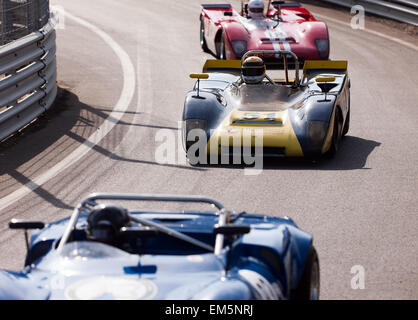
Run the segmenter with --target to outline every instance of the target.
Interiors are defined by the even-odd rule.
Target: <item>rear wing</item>
[[[316,60],[306,60],[303,69],[304,78],[311,78],[317,75],[322,73],[341,74],[347,74],[348,65],[348,61],[336,61]]]
[[[203,73],[219,72],[222,73],[229,73],[238,75],[241,74],[241,60],[218,60],[210,59],[208,60],[207,60],[203,68]]]
[[[228,19],[233,16],[235,15],[232,6],[229,4],[202,4],[202,11],[212,20],[216,22],[224,19]]]
[[[301,4],[297,2],[289,3],[283,3],[283,1],[272,1],[271,4],[273,7],[279,7],[279,6],[283,8],[284,7],[301,7]]]

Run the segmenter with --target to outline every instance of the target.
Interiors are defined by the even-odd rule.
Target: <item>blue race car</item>
[[[205,197],[188,196],[106,194],[92,194],[76,207],[71,217],[46,225],[41,223],[13,219],[8,226],[13,229],[24,229],[26,237],[28,250],[24,269],[20,272],[0,271],[0,299],[173,299],[221,300],[282,299],[319,299],[320,278],[318,257],[312,243],[312,236],[298,228],[292,219],[245,213],[232,213],[217,201]],[[144,210],[128,210],[119,205],[107,203],[103,200],[120,202],[125,200],[194,203],[204,203],[213,206],[216,212],[187,211],[167,212]],[[29,240],[28,230],[33,230]]]

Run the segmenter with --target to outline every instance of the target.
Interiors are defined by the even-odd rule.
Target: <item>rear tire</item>
[[[349,109],[347,114],[346,119],[344,126],[343,133],[342,131],[342,136],[344,136],[348,133],[350,124],[350,109]]]
[[[206,42],[205,35],[204,19],[202,15],[201,17],[200,32],[200,44],[203,51],[207,53],[209,52],[209,50]]]
[[[317,253],[314,247],[311,245],[305,264],[304,270],[300,279],[298,287],[297,287],[295,296],[296,300],[318,300],[320,291],[320,274],[319,261]]]

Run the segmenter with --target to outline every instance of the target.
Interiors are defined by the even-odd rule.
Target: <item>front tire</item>
[[[204,18],[205,17],[201,16],[200,33],[200,43],[201,47],[204,52],[208,53],[209,51],[206,41],[205,36]]]
[[[303,273],[300,279],[299,284],[296,290],[295,298],[298,300],[318,300],[320,291],[320,274],[319,261],[317,253],[314,247],[311,245],[306,261]]]
[[[224,34],[222,33],[220,41],[218,47],[218,59],[223,60],[227,59],[226,58],[225,43],[225,41]]]

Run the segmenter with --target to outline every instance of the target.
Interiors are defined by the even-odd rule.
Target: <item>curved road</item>
[[[7,230],[7,223],[12,217],[50,221],[69,215],[76,203],[89,193],[97,191],[114,192],[198,194],[214,197],[233,210],[291,216],[302,229],[313,234],[321,265],[321,299],[418,299],[418,211],[418,150],[417,146],[418,92],[416,88],[418,81],[417,38],[372,21],[365,27],[412,43],[412,48],[366,31],[353,30],[347,24],[350,20],[349,14],[311,5],[307,7],[328,21],[332,48],[331,59],[348,59],[352,85],[351,96],[352,101],[351,128],[336,157],[313,164],[300,161],[269,163],[260,175],[247,176],[241,167],[194,167],[181,163],[162,165],[156,161],[155,154],[161,144],[156,138],[157,134],[166,133],[177,134],[177,121],[181,118],[184,95],[194,85],[187,73],[200,71],[205,59],[212,57],[202,52],[198,42],[198,28],[199,4],[218,1],[156,0],[139,5],[135,0],[112,1],[108,0],[73,1],[53,0],[51,4],[62,6],[70,15],[60,21],[66,25],[57,31],[59,96],[52,111],[15,137],[0,145],[0,267],[16,270],[22,267],[25,251],[23,234]],[[358,264],[365,268],[365,290],[353,290],[350,284],[352,277],[351,268]],[[98,136],[107,130],[111,130],[104,138],[85,142],[87,137]],[[47,176],[46,180],[37,184],[38,178]],[[54,170],[66,161],[66,165],[59,170]]]

